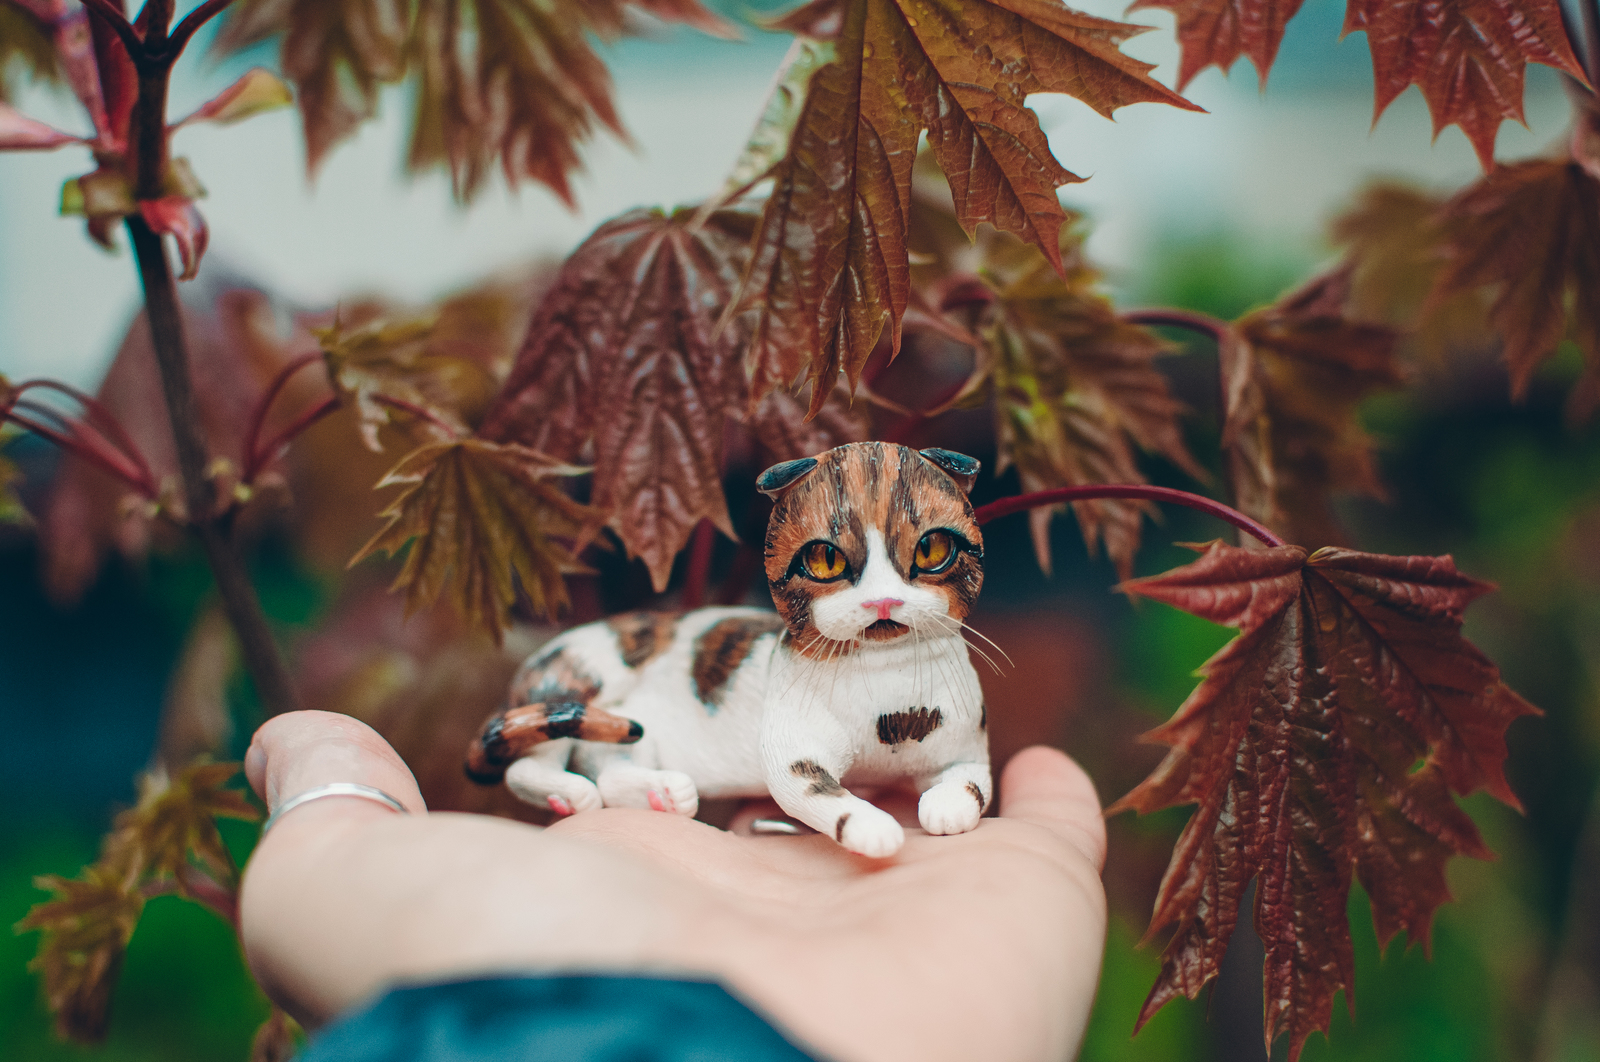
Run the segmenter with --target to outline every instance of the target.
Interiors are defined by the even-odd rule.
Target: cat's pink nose
[[[890,609],[895,606],[904,605],[903,601],[899,599],[885,598],[872,601],[863,602],[861,607],[877,610],[879,620],[890,620]]]

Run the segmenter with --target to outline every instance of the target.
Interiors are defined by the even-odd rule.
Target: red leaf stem
[[[165,52],[168,61],[173,61],[181,54],[190,39],[196,31],[231,4],[234,0],[207,0],[207,2],[191,11],[175,28],[168,40]]]
[[[1218,501],[1185,491],[1149,485],[1086,485],[1065,487],[1029,493],[1002,499],[980,507],[974,512],[974,519],[981,525],[1004,516],[1050,504],[1108,498],[1169,502],[1208,513],[1225,521],[1270,547],[1281,547],[1285,543],[1272,532],[1247,516]]]
[[[146,50],[142,39],[121,10],[110,0],[82,0],[84,6],[92,16],[97,16],[114,31],[122,42],[130,59],[141,73],[148,68],[158,66]]]
[[[319,352],[305,354],[286,365],[274,378],[252,412],[250,427],[245,436],[245,469],[244,482],[251,482],[256,472],[272,458],[264,454],[275,454],[278,446],[289,441],[298,430],[303,430],[311,422],[301,423],[305,418],[296,421],[296,431],[287,435],[280,433],[273,441],[272,447],[264,451],[259,445],[260,435],[270,408],[293,375],[305,366],[323,359]]]
[[[146,498],[156,498],[158,491],[147,471],[142,470],[124,454],[113,446],[96,430],[90,436],[82,432],[83,426],[45,406],[22,400],[0,414],[0,418],[22,427],[91,463],[126,483]],[[61,422],[65,430],[59,430],[37,420],[29,414],[54,418]]]
[[[144,481],[150,484],[155,484],[155,478],[142,452],[112,411],[98,399],[70,385],[51,379],[26,380],[14,388],[13,394],[18,396],[31,389],[47,389],[70,397],[82,406],[86,414],[86,423],[91,426],[138,468]]]
[[[1229,323],[1202,313],[1184,310],[1164,308],[1128,311],[1120,316],[1125,322],[1146,326],[1162,326],[1182,328],[1209,336],[1220,344],[1232,327]]]
[[[374,394],[371,399],[377,403],[409,414],[432,424],[444,432],[448,439],[458,439],[459,434],[454,427],[425,407],[408,401],[381,394]]]
[[[275,436],[267,445],[256,450],[246,467],[243,482],[252,483],[263,468],[278,457],[294,438],[312,425],[340,408],[342,402],[336,397],[329,397],[321,404],[307,411]]]
[[[681,605],[686,610],[696,609],[704,605],[716,530],[711,520],[701,519],[692,533],[684,583],[681,596]]]

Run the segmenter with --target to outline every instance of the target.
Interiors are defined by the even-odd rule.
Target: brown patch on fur
[[[881,744],[892,745],[912,741],[921,742],[943,723],[942,714],[939,709],[918,708],[901,712],[880,715],[877,721],[877,733]]]
[[[816,762],[808,760],[802,760],[792,763],[790,769],[791,773],[799,777],[812,780],[808,791],[808,795],[820,795],[835,796],[844,795],[846,791],[828,771]]]
[[[744,661],[759,638],[785,629],[784,621],[775,614],[761,617],[731,617],[718,622],[699,635],[695,642],[692,667],[692,675],[697,697],[709,708],[718,709],[731,678]]]
[[[974,798],[978,805],[980,815],[986,810],[987,802],[980,786],[974,782],[968,782],[965,788]]]
[[[619,650],[624,663],[631,669],[637,669],[662,652],[670,645],[677,623],[677,617],[667,613],[637,612],[609,618],[606,623],[616,636]]]
[[[965,542],[955,562],[941,574],[918,574],[917,583],[946,595],[950,617],[959,621],[969,614],[982,584],[982,535],[972,517],[971,503],[950,475],[913,449],[888,443],[864,442],[839,447],[818,456],[817,466],[778,498],[768,524],[764,557],[768,585],[797,650],[810,658],[835,649],[835,643],[821,639],[812,622],[812,602],[855,582],[866,563],[868,527],[881,528],[889,556],[903,577],[910,577],[917,541],[930,530],[949,529]],[[831,542],[844,553],[851,566],[850,579],[820,584],[789,572],[795,556],[806,543],[818,540]]]
[[[543,742],[565,738],[616,744],[631,744],[643,737],[643,729],[637,722],[575,701],[552,701],[526,705],[497,714],[488,721],[477,739],[469,745],[465,765],[467,776],[478,784],[491,785],[501,781],[507,767]]]
[[[844,812],[839,818],[836,823],[835,832],[837,842],[842,843],[842,836],[848,822],[851,817],[851,812]]]

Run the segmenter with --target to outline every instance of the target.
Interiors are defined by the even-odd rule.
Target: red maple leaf
[[[1132,102],[1155,101],[1198,109],[1148,76],[1151,67],[1120,52],[1121,43],[1146,28],[1094,18],[1044,0],[962,0],[945,8],[867,0],[814,0],[781,23],[801,34],[832,37],[836,60],[815,73],[766,205],[742,293],[742,306],[759,310],[748,356],[756,395],[794,382],[803,369],[814,382],[813,414],[842,371],[854,387],[865,362],[887,328],[891,353],[897,351],[910,288],[907,246],[912,167],[923,130],[949,181],[958,219],[970,237],[982,221],[1036,244],[1059,270],[1058,235],[1066,216],[1055,194],[1058,186],[1079,179],[1057,162],[1025,97],[1032,93],[1067,92],[1104,115]]]
[[[1177,926],[1139,1023],[1180,993],[1192,998],[1219,970],[1247,884],[1256,879],[1255,924],[1265,948],[1266,1040],[1288,1032],[1292,1061],[1313,1029],[1326,1030],[1335,991],[1353,992],[1353,961],[1345,906],[1353,872],[1368,891],[1381,944],[1403,929],[1411,940],[1427,940],[1434,910],[1450,898],[1443,870],[1453,854],[1490,858],[1473,823],[1449,796],[1485,789],[1508,805],[1519,806],[1504,777],[1505,730],[1515,718],[1538,711],[1502,684],[1496,666],[1460,635],[1463,608],[1491,587],[1460,574],[1449,557],[1390,557],[1332,548],[1308,554],[1296,545],[1250,551],[1212,542],[1197,561],[1174,571],[1122,584],[1126,592],[1162,601],[1241,632],[1203,667],[1203,681],[1171,720],[1147,736],[1171,749],[1152,775],[1110,809],[1146,812],[1182,804],[1198,805],[1174,851],[1152,915],[1150,933]]]
[[[1250,58],[1264,86],[1288,22],[1298,12],[1303,0],[1136,0],[1128,9],[1164,9],[1172,11],[1176,20],[1181,53],[1178,87],[1181,92],[1195,76],[1207,66],[1215,65],[1226,73],[1242,53]]]
[[[1586,86],[1587,80],[1564,30],[1558,0],[1349,0],[1343,32],[1366,31],[1372,55],[1375,80],[1375,120],[1410,84],[1418,84],[1429,105],[1435,136],[1450,124],[1458,124],[1471,141],[1485,170],[1492,170],[1495,137],[1502,119],[1523,120],[1523,92],[1526,63],[1535,62],[1560,70]]]

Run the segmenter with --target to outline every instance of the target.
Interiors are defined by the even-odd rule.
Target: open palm
[[[444,813],[402,818],[364,800],[332,799],[312,802],[285,817],[256,850],[244,883],[242,925],[249,960],[271,995],[312,1025],[392,984],[498,971],[609,971],[715,978],[742,995],[807,1048],[839,1060],[1060,1059],[1070,1057],[1088,1019],[1104,936],[1105,902],[1099,876],[1105,843],[1098,802],[1088,778],[1059,751],[1032,748],[1016,756],[1001,778],[1000,815],[967,834],[933,838],[910,828],[905,848],[894,860],[870,860],[847,853],[827,837],[750,837],[746,824],[765,808],[747,807],[728,831],[668,814],[624,809],[590,811],[544,829],[499,819]],[[418,812],[423,805],[410,774],[382,738],[349,717],[305,712],[276,718],[259,731],[246,762],[252,783],[270,805],[327,781],[357,781],[384,789]],[[883,802],[913,824],[914,806]]]

